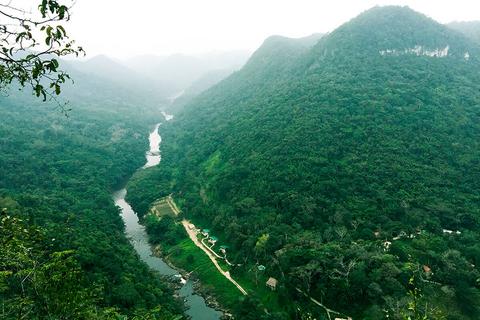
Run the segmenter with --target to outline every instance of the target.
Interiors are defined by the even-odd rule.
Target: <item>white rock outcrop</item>
[[[412,48],[400,49],[391,49],[379,50],[379,54],[383,56],[394,56],[409,55],[424,56],[442,58],[448,56],[450,48],[448,44],[445,48],[429,49],[425,47],[420,45],[416,45],[416,46]]]

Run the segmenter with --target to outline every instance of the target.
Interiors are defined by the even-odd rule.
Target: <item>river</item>
[[[138,217],[130,205],[126,202],[125,197],[127,193],[127,189],[123,188],[113,193],[113,198],[116,206],[120,208],[123,221],[124,221],[126,234],[141,259],[152,269],[165,276],[175,277],[184,284],[178,293],[184,300],[187,308],[186,313],[193,320],[217,320],[221,318],[222,313],[214,309],[207,306],[203,297],[194,293],[193,284],[191,280],[186,280],[182,279],[178,271],[168,265],[160,258],[153,255],[144,226],[140,224]],[[150,148],[146,153],[146,164],[140,170],[152,167],[158,165],[161,159],[160,150],[161,137],[158,131],[161,124],[157,124],[149,136]],[[170,120],[172,116],[164,114],[166,121]]]

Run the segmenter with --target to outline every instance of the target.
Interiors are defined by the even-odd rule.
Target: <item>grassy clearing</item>
[[[242,295],[235,286],[221,275],[204,252],[200,249],[189,239],[185,239],[179,245],[182,249],[181,260],[178,261],[178,265],[187,265],[187,270],[193,270],[193,264],[187,264],[188,254],[198,254],[199,256],[194,255],[194,259],[199,259],[202,270],[198,275],[203,285],[213,292],[218,299],[218,301],[228,307],[231,307],[231,303],[235,304]],[[264,273],[258,272],[256,281],[254,270],[240,275],[231,275],[250,295],[257,297],[270,311],[277,311],[282,309],[278,299],[278,294],[267,287],[265,284],[269,277]],[[224,271],[228,271],[232,268],[226,264],[222,259],[216,260]],[[223,283],[227,283],[228,287],[224,287]],[[214,288],[209,288],[213,284]],[[214,248],[218,248],[217,244]],[[200,235],[199,240],[202,238]]]
[[[169,258],[173,264],[187,271],[193,271],[196,276],[200,279],[203,288],[212,293],[217,298],[221,305],[231,308],[235,306],[238,300],[242,295],[235,286],[222,275],[218,271],[209,258],[200,248],[196,247],[194,243],[187,236],[174,246],[164,247],[165,253]]]
[[[166,253],[174,264],[188,271],[194,271],[200,280],[203,287],[213,294],[221,304],[228,308],[234,307],[242,295],[236,287],[222,275],[218,271],[207,255],[190,240],[184,229],[185,234],[185,238],[180,241],[176,245],[165,248]],[[249,294],[254,296],[260,300],[270,311],[275,311],[282,310],[277,292],[270,290],[265,284],[269,277],[268,273],[262,272],[257,273],[257,280],[255,275],[255,271],[251,271],[238,275],[231,275]],[[205,228],[209,228],[209,221],[201,219],[195,218],[191,221],[198,227]],[[220,245],[224,244],[221,240],[226,238],[222,231],[214,234],[220,239],[213,249],[218,253],[218,249]],[[223,270],[227,271],[232,268],[222,260],[217,258],[217,261]],[[181,205],[181,199],[176,203]],[[199,236],[199,240],[203,237]]]
[[[166,200],[166,198],[163,198],[155,202],[150,210],[150,212],[160,217],[165,215],[169,215],[170,216],[175,217],[175,214],[170,206]]]
[[[265,284],[269,277],[263,275],[258,277],[258,282],[255,281],[255,276],[253,272],[249,272],[241,276],[235,276],[235,278],[240,285],[246,290],[253,293],[262,303],[262,304],[266,306],[269,311],[275,311],[282,310],[278,298],[278,294],[267,287]]]

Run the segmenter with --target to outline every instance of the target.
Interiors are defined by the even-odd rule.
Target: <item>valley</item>
[[[447,314],[456,319],[474,319],[476,312],[478,270],[476,266],[477,191],[476,141],[479,97],[478,92],[478,45],[445,26],[405,7],[377,7],[367,11],[329,34],[297,39],[269,37],[242,69],[191,101],[163,129],[163,163],[146,175],[136,175],[128,184],[135,193],[128,199],[139,215],[146,215],[153,201],[171,194],[182,212],[181,217],[211,231],[221,243],[229,246],[230,275],[249,293],[234,309],[234,314],[253,319],[261,314],[265,318],[286,319],[312,316],[327,317],[327,309],[359,319],[380,319],[387,313],[395,319],[401,317],[401,305],[408,304],[410,283],[420,288],[432,314]],[[186,240],[177,241],[168,234],[180,231],[151,220],[149,233],[157,235],[155,241],[173,248]],[[265,284],[271,277],[278,282],[273,300],[266,299]],[[219,292],[215,295],[228,306],[232,300]],[[443,229],[461,231],[457,236],[444,233]],[[153,182],[158,184],[157,192],[145,188]],[[179,260],[187,257],[178,249]]]
[[[137,216],[130,206],[125,200],[127,190],[123,188],[113,193],[113,198],[116,206],[120,208],[123,221],[124,221],[126,235],[140,257],[151,269],[156,271],[163,276],[170,277],[174,281],[179,281],[183,284],[179,291],[180,297],[184,298],[187,309],[186,313],[191,316],[191,320],[215,320],[220,319],[221,313],[206,306],[205,301],[202,297],[193,293],[193,285],[191,281],[183,279],[181,275],[171,266],[166,263],[160,258],[153,255],[151,246],[144,228],[140,223]],[[158,132],[159,124],[156,124],[149,136],[149,143],[150,147],[146,154],[147,163],[140,169],[145,169],[156,166],[160,163],[160,146],[161,138]],[[170,115],[165,115],[166,120],[170,118]]]
[[[438,12],[464,19],[467,4],[439,4],[427,10],[435,18],[404,5],[365,7],[366,3],[350,2],[347,11],[343,4],[325,3],[225,4],[204,3],[180,7],[178,3],[149,2],[126,7],[115,3],[119,16],[110,14],[109,0],[94,5],[85,2],[73,3],[93,17],[69,34],[71,6],[63,6],[64,0],[34,2],[32,9],[20,9],[20,2],[0,3],[0,27],[0,319],[64,320],[387,320],[477,320],[480,313],[480,28],[478,21],[440,20]],[[75,46],[75,34],[94,47],[95,54],[83,59],[84,48]],[[246,40],[254,51],[233,49]],[[292,35],[311,34],[301,37],[271,35],[276,30]],[[225,49],[204,51],[215,44]],[[132,15],[142,6],[141,19]],[[184,54],[174,49],[191,47]]]

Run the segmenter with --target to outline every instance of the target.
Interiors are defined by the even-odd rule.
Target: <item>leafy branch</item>
[[[85,53],[82,47],[75,45],[75,41],[70,39],[62,23],[70,20],[70,11],[74,3],[68,6],[55,0],[42,0],[35,12],[29,12],[21,8],[13,6],[11,1],[0,2],[0,17],[3,17],[0,27],[0,90],[6,90],[13,82],[17,82],[22,87],[30,86],[35,95],[46,101],[48,97],[56,101],[55,97],[61,93],[61,87],[70,77],[66,72],[60,69],[59,58],[72,55],[77,57]]]

